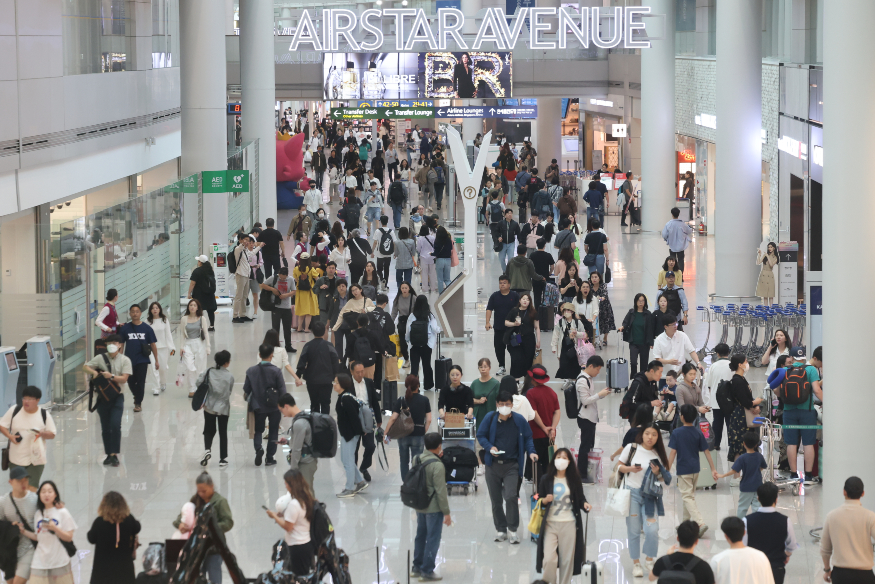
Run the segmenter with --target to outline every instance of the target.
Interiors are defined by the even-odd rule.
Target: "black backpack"
[[[725,416],[731,413],[735,407],[735,403],[731,393],[731,385],[729,380],[722,380],[718,385],[715,394],[718,406],[723,412]]]
[[[382,234],[379,244],[379,252],[385,255],[389,255],[393,254],[395,250],[394,239],[392,235],[392,229],[385,230],[382,228],[378,229]]]
[[[568,380],[563,385],[562,390],[564,397],[566,414],[570,419],[574,419],[578,418],[580,406],[578,399],[576,388],[576,381]]]
[[[492,202],[489,204],[490,208],[490,221],[493,223],[499,223],[502,219],[503,213],[500,202]]]
[[[670,290],[662,290],[662,296],[666,298],[668,310],[677,316],[682,314],[682,306],[679,293],[683,288],[675,287]]]
[[[780,387],[779,397],[783,399],[784,403],[790,405],[800,405],[808,403],[810,410],[812,406],[811,395],[811,385],[807,378],[806,367],[790,367],[787,371],[784,379]]]
[[[417,319],[410,325],[410,342],[412,346],[417,348],[426,347],[428,344],[428,334],[429,324],[427,320]]]
[[[422,510],[428,507],[433,496],[428,494],[428,486],[427,475],[425,467],[433,463],[439,462],[437,458],[431,458],[424,463],[420,462],[420,456],[415,457],[415,464],[410,468],[400,489],[401,500],[403,504],[416,510]]]
[[[623,398],[619,410],[619,414],[622,419],[630,420],[634,414],[634,399],[638,389],[638,384],[635,384],[633,379],[633,381]]]
[[[671,569],[662,570],[656,584],[696,584],[696,580],[695,575],[690,571],[701,561],[698,557],[694,557],[684,565],[679,562],[669,565],[669,557],[665,556],[659,560]]]
[[[333,526],[327,512],[325,504],[317,500],[314,500],[313,518],[310,522],[310,537],[318,553],[319,549],[324,545],[334,530]]]
[[[451,482],[468,482],[472,481],[475,475],[479,460],[473,450],[464,446],[459,445],[455,446],[449,446],[443,450],[443,454],[441,458],[445,468],[445,480]]]
[[[207,275],[207,291],[211,294],[215,294],[216,290],[216,280],[214,274]]]
[[[391,184],[389,189],[388,198],[390,202],[394,205],[399,206],[403,204],[405,200],[405,196],[404,194],[402,185],[400,181],[396,181]]]
[[[310,425],[312,438],[310,446],[310,452],[314,458],[332,458],[336,456],[338,440],[338,427],[336,421],[330,415],[316,412],[301,412],[300,416],[308,421]]]
[[[297,288],[300,291],[310,291],[311,287],[309,279],[309,269],[308,271],[299,273]]]
[[[355,228],[359,226],[360,220],[361,206],[357,203],[347,205],[344,209],[344,219],[348,229],[351,227]]]
[[[375,365],[375,352],[364,330],[362,330],[359,335],[356,335],[353,352],[355,361],[363,364],[365,368]]]
[[[237,270],[237,266],[236,247],[226,254],[227,264],[230,276],[231,275],[235,274]]]

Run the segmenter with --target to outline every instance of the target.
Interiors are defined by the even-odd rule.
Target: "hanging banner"
[[[194,193],[198,192],[197,174],[195,174],[184,178],[171,184],[164,188],[164,192]]]

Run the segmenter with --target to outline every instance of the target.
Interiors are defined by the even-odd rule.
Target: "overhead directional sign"
[[[537,106],[473,106],[471,107],[443,107],[435,108],[435,117],[442,118],[537,118]]]
[[[370,119],[396,119],[419,118],[434,118],[434,108],[428,107],[421,107],[417,108],[405,107],[390,108],[382,107],[362,107],[358,108],[336,108],[331,110],[331,118],[337,120]]]

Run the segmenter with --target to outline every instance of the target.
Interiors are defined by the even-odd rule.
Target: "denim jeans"
[[[121,433],[121,424],[124,411],[124,395],[120,393],[113,403],[108,403],[104,401],[99,402],[96,409],[101,423],[102,437],[105,453],[107,455],[120,453]]]
[[[555,225],[556,223],[557,227],[560,220],[560,215],[558,207],[559,206],[553,205],[552,210],[553,210],[553,214]]]
[[[400,286],[402,282],[406,282],[410,284],[412,281],[412,277],[413,267],[408,269],[396,269],[396,282],[400,291]]]
[[[407,436],[398,439],[401,477],[402,483],[405,479],[410,466],[409,464],[412,459],[423,452],[424,446],[424,436]]]
[[[653,558],[657,557],[659,539],[658,534],[658,517],[653,517],[654,521],[643,521],[644,508],[643,497],[640,489],[633,489],[625,487],[631,491],[630,514],[626,519],[629,552],[632,560],[639,560],[641,552],[641,531],[643,522],[645,539],[643,547],[643,551],[646,557]]]
[[[364,479],[355,462],[355,457],[358,444],[359,436],[354,437],[348,441],[341,436],[340,444],[341,448],[341,459],[346,475],[346,480],[345,489],[351,490]]]
[[[437,275],[438,293],[442,293],[447,286],[451,281],[450,273],[451,267],[451,258],[435,258],[435,267]]]
[[[502,273],[506,272],[507,265],[510,259],[512,259],[516,254],[515,241],[510,243],[503,243],[503,247],[499,253],[499,258],[501,262],[502,268]]]
[[[603,278],[605,267],[605,256],[602,254],[598,254],[596,257],[596,261],[594,265],[588,267],[589,273],[598,272]]]
[[[273,460],[277,449],[277,441],[279,427],[282,417],[282,413],[278,410],[269,413],[255,412],[255,429],[253,442],[256,453],[262,450],[262,439],[266,424],[269,430],[266,452],[266,459],[269,461]]]
[[[599,208],[587,207],[586,212],[587,218],[587,222],[588,222],[592,219],[599,219],[600,215],[599,214]]]
[[[423,574],[434,574],[436,557],[440,544],[442,531],[443,513],[439,512],[427,513],[417,512],[417,529],[415,539],[414,555],[412,567],[414,571],[418,571]]]
[[[213,554],[206,557],[202,564],[201,571],[202,575],[205,572],[208,576],[211,583],[217,584],[221,584],[222,580],[222,567],[223,561],[220,554]]]
[[[399,229],[401,225],[402,213],[402,206],[398,205],[390,205],[393,213],[393,222],[395,229]]]

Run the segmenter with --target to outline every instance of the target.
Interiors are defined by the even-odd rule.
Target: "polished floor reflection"
[[[43,478],[56,480],[63,498],[80,527],[74,539],[80,551],[76,573],[80,582],[89,582],[92,550],[85,537],[103,493],[113,489],[125,495],[135,516],[143,523],[140,543],[165,540],[174,532],[171,523],[194,492],[194,479],[203,469],[198,463],[203,450],[201,414],[192,411],[185,391],[172,385],[159,397],[153,397],[149,386],[142,413],[135,414],[128,400],[123,421],[122,464],[119,468],[104,467],[99,424],[96,416],[80,410],[55,414],[59,435],[49,446],[49,461]],[[230,310],[219,313],[213,347],[230,349],[233,356],[231,368],[237,382],[232,400],[229,467],[220,470],[215,456],[207,468],[214,478],[217,491],[228,499],[236,522],[227,539],[249,579],[269,568],[270,545],[282,536],[281,530],[264,513],[285,490],[281,479],[286,463],[269,468],[253,466],[254,452],[244,425],[245,406],[241,390],[244,370],[257,360],[257,347],[270,323],[263,315],[254,323],[232,325]],[[415,530],[415,514],[400,502],[397,446],[387,447],[389,469],[385,473],[376,461],[370,471],[374,479],[366,493],[347,500],[334,497],[344,487],[341,460],[321,461],[315,483],[316,496],[326,503],[338,534],[339,544],[350,554],[353,582],[407,582],[406,566]],[[495,543],[488,495],[483,487],[475,493],[452,495],[450,502],[455,526],[445,529],[437,566],[446,581],[524,584],[535,579],[535,547],[525,533],[521,544]],[[609,289],[617,320],[621,320],[637,291],[655,297],[657,275],[667,250],[660,236],[654,233],[621,234],[618,217],[608,219],[614,280]],[[822,578],[818,545],[809,533],[821,523],[820,488],[814,487],[792,494],[784,491],[779,500],[779,510],[792,518],[800,546],[787,566],[787,583],[816,583]],[[606,583],[632,582],[625,521],[602,516],[608,470],[606,462],[602,484],[586,488],[586,496],[596,508],[590,517],[587,556],[605,562]],[[477,358],[493,355],[492,335],[483,328],[484,301],[497,286],[499,266],[496,254],[487,248],[486,259],[478,262],[483,290],[473,344],[444,344],[442,352],[463,367],[465,380],[475,379]],[[728,547],[719,529],[719,520],[735,512],[738,492],[723,479],[714,491],[697,491],[697,499],[710,528],[697,551],[705,559]],[[684,283],[691,304],[704,304],[713,285],[714,240],[697,237],[688,253]],[[596,445],[608,455],[616,449],[626,428],[617,413],[620,397],[615,394],[601,402]],[[660,519],[660,555],[674,542],[674,529],[683,511],[678,489],[670,487],[665,496],[666,515]],[[576,446],[577,427],[563,414],[557,445]],[[705,327],[697,321],[687,328],[697,348],[705,340]],[[527,523],[529,484],[522,487],[521,532]],[[305,407],[309,402],[305,388],[290,383],[287,388]],[[609,359],[618,353],[616,332],[601,354]],[[753,369],[750,377],[755,391],[763,386],[763,369]],[[544,362],[552,374],[559,365],[549,351]],[[283,230],[291,217],[282,213],[279,222]],[[728,468],[725,460],[717,461],[720,472]],[[297,348],[308,338],[301,334]]]

